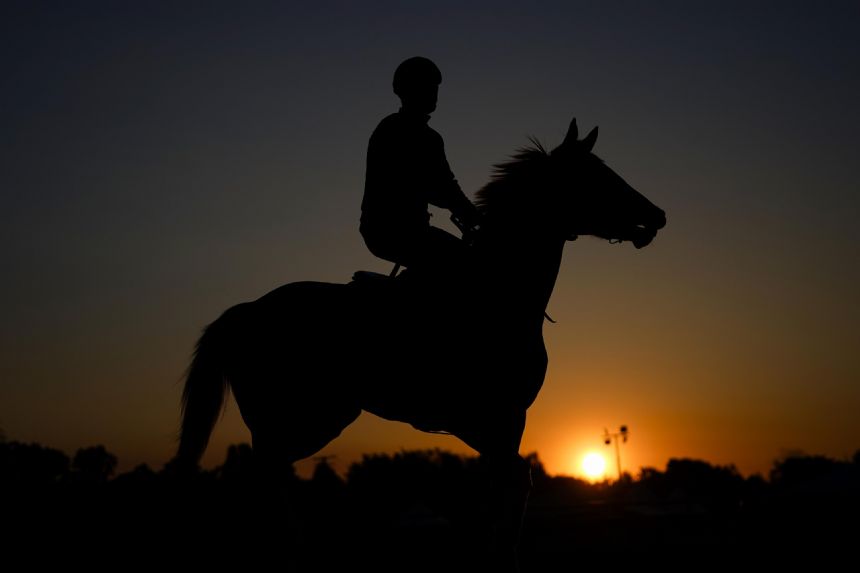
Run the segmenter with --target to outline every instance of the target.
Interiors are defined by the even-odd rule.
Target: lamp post
[[[623,442],[626,443],[629,435],[628,429],[626,425],[621,425],[617,433],[611,433],[606,429],[604,429],[604,437],[603,437],[605,445],[609,446],[614,439],[615,444],[617,468],[619,482],[621,479],[622,473],[621,466],[620,451],[618,442],[618,438],[621,437]]]

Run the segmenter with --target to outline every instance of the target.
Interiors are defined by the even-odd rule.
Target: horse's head
[[[550,153],[550,177],[546,191],[552,194],[550,202],[554,210],[552,215],[560,230],[573,241],[578,235],[592,235],[609,240],[630,240],[638,248],[648,245],[666,222],[666,213],[629,185],[600,159],[592,153],[599,132],[596,127],[582,140],[578,140],[578,128],[574,117],[563,142]]]

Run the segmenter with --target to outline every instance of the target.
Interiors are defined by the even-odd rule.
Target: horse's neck
[[[508,311],[512,311],[529,321],[541,324],[559,272],[565,240],[561,238],[553,239],[542,233],[530,233],[522,229],[516,229],[511,225],[500,225],[485,237],[480,246],[480,255],[484,262],[485,288],[492,293],[491,299],[499,301]]]

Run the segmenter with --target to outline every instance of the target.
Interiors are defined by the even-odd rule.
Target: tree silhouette
[[[73,459],[72,465],[76,478],[82,481],[93,483],[105,483],[113,474],[117,464],[117,458],[112,454],[108,452],[104,446],[99,445],[91,447],[78,449]]]
[[[253,451],[250,445],[246,443],[242,443],[228,446],[225,460],[223,464],[216,469],[216,473],[220,479],[230,483],[245,483],[250,481],[253,477],[254,464],[253,457]]]
[[[69,470],[69,457],[59,450],[45,447],[35,443],[27,444],[13,441],[0,443],[0,482],[30,487],[56,483],[67,477]]]
[[[325,458],[319,460],[310,479],[299,479],[292,470],[284,474],[289,502],[286,506],[254,484],[254,451],[245,443],[228,446],[223,464],[212,470],[197,471],[187,482],[143,464],[112,478],[118,460],[101,446],[78,449],[72,461],[61,451],[36,444],[0,442],[0,506],[8,523],[19,524],[22,532],[39,530],[41,544],[59,540],[74,548],[95,536],[119,555],[127,555],[158,539],[162,551],[189,551],[190,558],[203,542],[233,547],[238,552],[256,551],[258,555],[283,555],[287,548],[300,556],[298,571],[311,567],[333,547],[345,548],[332,562],[346,568],[359,550],[385,546],[376,570],[415,570],[413,559],[429,545],[437,548],[431,556],[422,554],[422,564],[435,571],[473,549],[486,527],[482,489],[486,470],[479,459],[435,449],[367,455],[349,467],[345,481]],[[670,459],[664,471],[647,467],[619,482],[593,484],[572,477],[549,475],[536,452],[523,456],[530,464],[534,488],[528,502],[534,509],[523,535],[524,562],[533,570],[549,569],[573,555],[603,555],[609,551],[645,562],[687,550],[717,548],[727,556],[779,554],[785,547],[828,548],[852,547],[852,528],[840,525],[855,519],[860,511],[860,453],[842,460],[794,452],[774,462],[768,480],[757,474],[744,479],[733,465],[721,466],[694,459]],[[242,523],[241,531],[223,527],[225,523]]]
[[[734,465],[716,466],[700,460],[674,458],[669,460],[665,473],[652,468],[641,468],[638,481],[634,486],[635,494],[640,497],[646,492],[662,502],[692,502],[703,505],[711,510],[725,510],[739,507],[744,499],[746,483]]]
[[[130,471],[120,474],[113,478],[111,483],[116,484],[154,485],[159,475],[151,468],[147,464],[143,463],[138,465]]]
[[[311,479],[312,483],[317,487],[324,489],[340,489],[345,485],[343,480],[330,465],[327,457],[320,457],[315,466]]]
[[[770,474],[770,479],[773,484],[784,486],[795,486],[805,483],[813,482],[832,475],[844,469],[849,464],[818,455],[811,456],[792,454],[775,462]]]
[[[348,487],[354,498],[366,504],[373,504],[375,517],[380,518],[402,515],[418,507],[423,507],[437,515],[456,517],[472,510],[482,494],[480,483],[484,471],[478,458],[461,456],[435,449],[431,450],[403,451],[392,455],[386,454],[365,455],[360,462],[352,464],[347,473]]]

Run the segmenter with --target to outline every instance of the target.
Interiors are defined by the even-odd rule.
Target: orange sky
[[[595,153],[668,214],[668,226],[646,250],[584,238],[568,245],[549,311],[558,324],[544,325],[551,366],[543,389],[530,411],[522,451],[538,451],[550,473],[572,473],[588,449],[613,454],[601,441],[602,429],[628,424],[632,436],[621,452],[624,468],[663,467],[670,457],[693,457],[766,474],[774,459],[791,449],[843,458],[860,448],[860,329],[860,245],[857,173],[860,89],[857,4],[833,2],[822,7],[735,3],[693,7],[498,4],[490,19],[482,9],[448,5],[366,14],[347,4],[197,12],[165,5],[99,12],[31,7],[5,19],[0,115],[4,151],[0,170],[4,319],[0,332],[0,425],[9,440],[35,441],[73,453],[78,447],[102,443],[119,457],[121,471],[143,462],[159,467],[171,453],[181,387],[178,382],[200,329],[228,307],[298,279],[344,282],[355,269],[390,270],[366,252],[357,231],[367,139],[379,119],[398,108],[389,79],[398,61],[417,53],[432,57],[443,71],[439,107],[430,124],[444,136],[449,163],[469,196],[488,180],[490,168],[534,135],[552,147],[561,140],[574,113],[582,130],[601,125]],[[365,415],[325,450],[342,470],[362,453],[426,447],[469,451],[454,438],[428,435]],[[232,403],[203,461],[210,467],[222,461],[228,444],[249,439]]]

